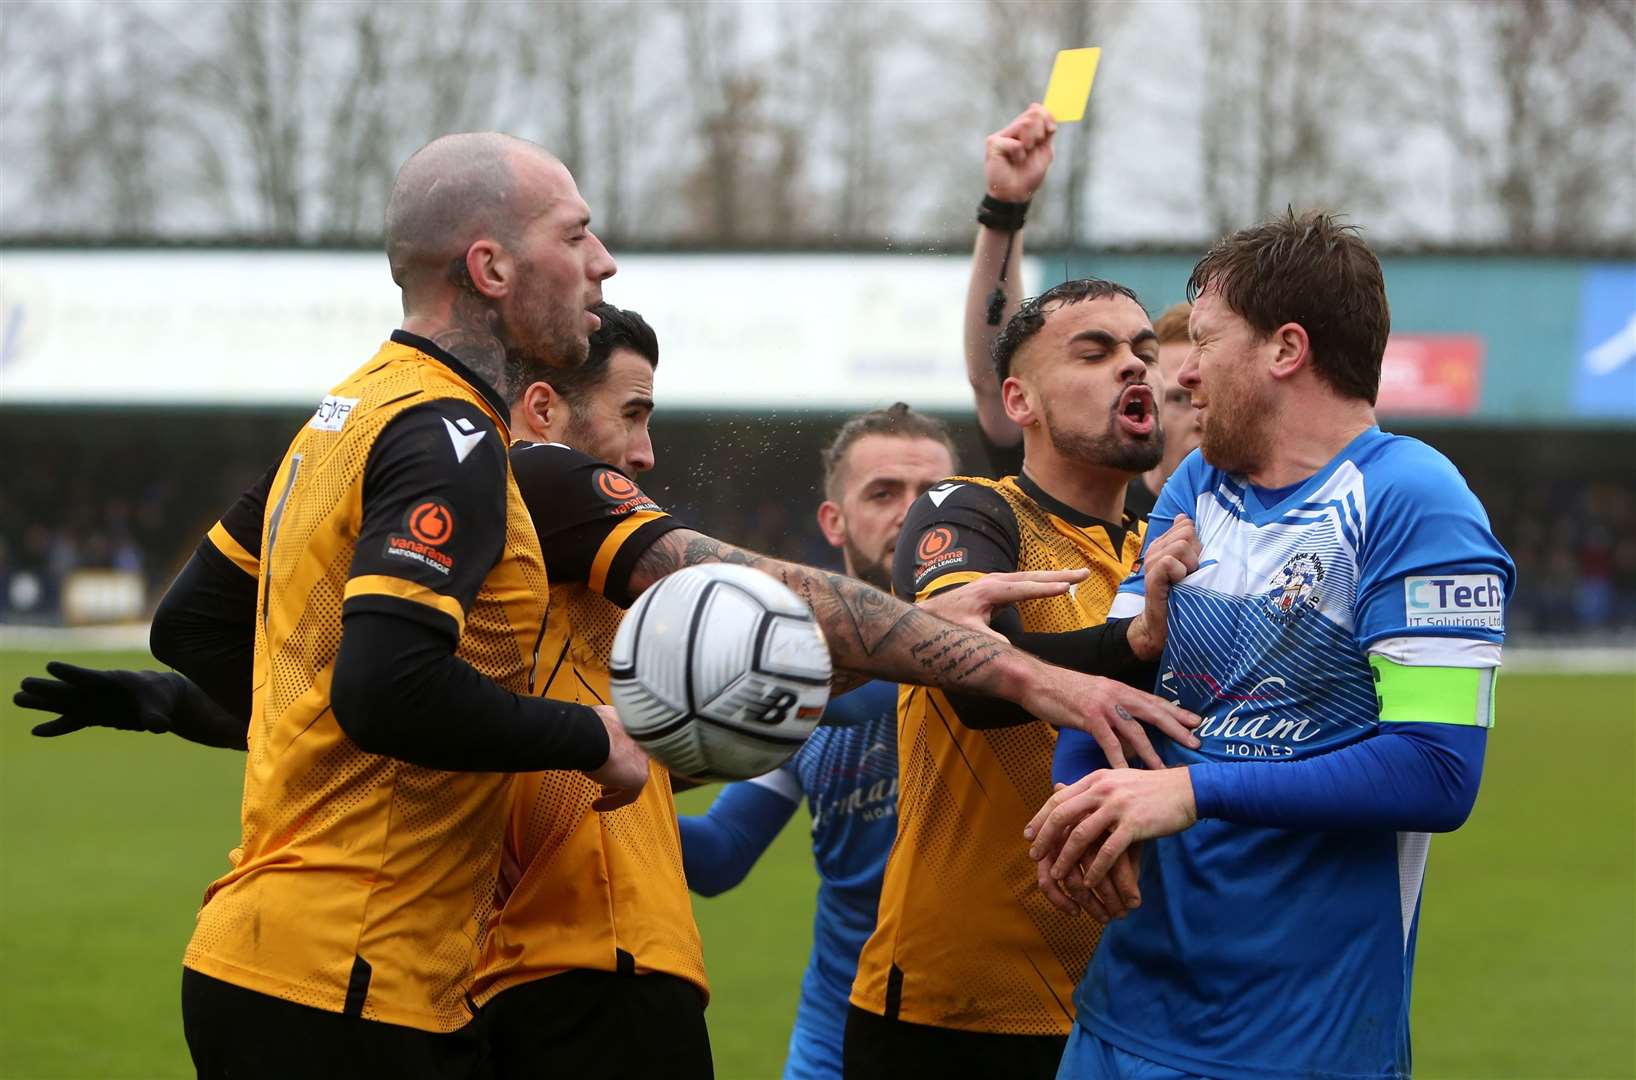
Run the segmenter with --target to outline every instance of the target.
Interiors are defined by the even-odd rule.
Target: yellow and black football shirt
[[[653,763],[649,782],[635,803],[604,814],[590,809],[601,788],[581,773],[557,771],[519,775],[505,837],[500,887],[502,903],[484,942],[472,993],[479,1006],[510,987],[576,969],[642,974],[660,972],[686,979],[708,994],[700,940],[683,871],[679,830],[668,771]],[[544,444],[513,448],[512,462],[519,489],[533,516],[552,584],[550,606],[536,661],[534,692],[591,706],[609,703],[608,657],[623,608],[632,601],[627,585],[637,560],[661,535],[681,527],[620,471],[564,446]]]
[[[898,707],[900,784],[898,830],[885,872],[877,927],[862,951],[850,1001],[868,1012],[917,1024],[979,1032],[1030,1035],[1067,1035],[1073,1022],[1072,995],[1099,937],[1098,923],[1056,911],[1039,891],[1021,831],[1050,794],[1055,731],[1048,724],[988,699],[953,699],[936,689],[903,685]],[[1024,634],[1072,635],[1104,623],[1118,587],[1139,555],[1145,527],[1129,515],[1118,525],[1091,518],[1055,500],[1024,475],[1000,480],[955,477],[921,495],[907,516],[894,563],[894,591],[917,601],[993,572],[1089,568],[1091,576],[1063,596],[1028,601],[1016,606]]]
[[[184,964],[228,983],[309,1006],[432,1031],[454,1031],[470,1019],[464,1001],[481,932],[489,916],[511,786],[510,774],[439,771],[364,752],[337,725],[328,698],[345,612],[378,611],[412,619],[450,635],[458,658],[509,691],[526,692],[548,592],[540,546],[509,469],[505,405],[482,380],[433,343],[398,330],[375,357],[332,391],[294,441],[263,492],[260,529],[246,528],[259,499],[253,490],[210,534],[209,545],[257,581],[253,676],[240,846],[231,854],[232,869],[208,888]]]

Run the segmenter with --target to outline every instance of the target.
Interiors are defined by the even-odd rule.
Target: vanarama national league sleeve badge
[[[918,587],[939,573],[965,564],[968,552],[966,548],[956,546],[956,532],[952,527],[945,525],[936,525],[925,530],[917,543],[916,554],[915,580]]]

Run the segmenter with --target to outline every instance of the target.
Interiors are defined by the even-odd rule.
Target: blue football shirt
[[[1172,591],[1169,636],[1156,691],[1203,717],[1198,752],[1155,737],[1167,765],[1242,761],[1245,768],[1269,768],[1347,747],[1378,734],[1380,721],[1369,658],[1374,653],[1405,665],[1497,668],[1514,566],[1491,532],[1486,514],[1451,463],[1425,444],[1370,428],[1315,475],[1291,489],[1264,492],[1212,467],[1195,451],[1169,479],[1150,522],[1149,543],[1182,511],[1194,518],[1203,548],[1200,568]],[[1201,820],[1190,830],[1147,844],[1141,879],[1143,906],[1107,928],[1076,996],[1078,1023],[1114,1046],[1182,1071],[1215,1077],[1379,1077],[1409,1074],[1408,1005],[1428,835],[1381,830],[1303,831]],[[1140,574],[1123,586],[1112,617],[1134,615],[1142,607]]]
[[[839,1078],[847,1004],[861,949],[874,929],[887,857],[895,837],[898,787],[896,736],[897,684],[874,680],[832,701],[822,724],[784,768],[807,799],[812,818],[812,850],[820,878],[811,954],[803,979],[799,1006],[784,1073],[787,1079]]]

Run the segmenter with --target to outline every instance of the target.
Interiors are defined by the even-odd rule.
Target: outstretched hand
[[[55,737],[92,727],[159,733],[171,731],[170,714],[177,700],[176,677],[167,672],[87,669],[61,661],[49,661],[45,667],[51,678],[26,677],[12,699],[18,707],[59,714],[57,718],[39,723],[30,730],[38,737]]]
[[[949,589],[917,604],[920,608],[952,623],[1003,640],[1003,636],[990,628],[990,620],[996,610],[1024,601],[1062,595],[1089,576],[1089,570],[1077,569],[991,573],[959,587]]]
[[[1093,737],[1114,769],[1124,769],[1132,756],[1151,769],[1162,769],[1165,765],[1147,736],[1144,725],[1152,726],[1181,745],[1195,749],[1201,744],[1192,731],[1201,722],[1199,717],[1173,703],[1107,678],[1087,675],[1039,662],[1018,702],[1029,713],[1059,728],[1078,728]]]

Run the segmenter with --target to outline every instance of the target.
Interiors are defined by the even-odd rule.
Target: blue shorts
[[[1080,1025],[1075,1024],[1057,1074],[1057,1080],[1203,1080],[1195,1074],[1180,1071],[1117,1048],[1101,1039]]]

